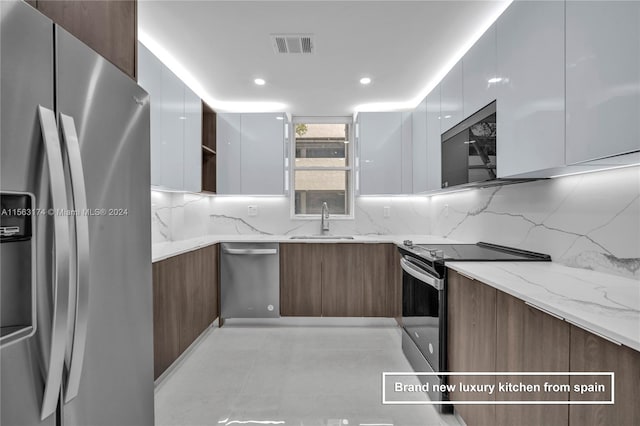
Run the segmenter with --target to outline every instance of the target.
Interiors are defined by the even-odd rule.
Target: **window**
[[[351,138],[351,118],[347,117],[327,118],[320,119],[316,118],[294,117],[292,133],[294,137],[293,150],[292,155],[294,159],[292,178],[294,193],[292,200],[293,214],[298,216],[311,215],[315,216],[320,215],[323,202],[327,203],[331,215],[351,217],[352,211],[352,195]]]

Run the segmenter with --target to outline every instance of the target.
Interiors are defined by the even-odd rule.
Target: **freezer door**
[[[53,23],[23,1],[0,1],[0,90],[1,94],[0,119],[0,190],[33,194],[34,207],[46,211],[51,208],[49,170],[42,137],[38,104],[52,111],[54,98],[53,79]],[[57,421],[54,413],[40,420],[47,373],[61,377],[61,363],[57,372],[48,369],[51,353],[51,333],[54,295],[52,247],[54,243],[53,216],[43,215],[36,218],[32,235],[35,245],[37,326],[35,335],[0,348],[1,379],[0,402],[0,425],[35,425],[54,426]],[[4,286],[7,272],[4,267],[10,250],[8,244],[2,243],[0,247],[3,269],[1,296],[3,301],[16,295],[11,288]],[[31,274],[25,262],[21,271],[17,267],[11,279],[23,281],[26,286],[29,281],[26,277]],[[58,389],[50,389],[54,412],[56,407]]]
[[[151,276],[149,110],[148,95],[132,80],[111,64],[61,28],[56,25],[56,107],[61,123],[67,126],[63,133],[66,144],[78,140],[86,197],[89,243],[88,280],[77,279],[74,303],[76,320],[68,330],[70,344],[67,350],[67,364],[70,379],[78,369],[81,374],[69,382],[65,394],[67,402],[62,406],[62,418],[64,426],[83,425],[153,425],[153,328]],[[77,260],[74,270],[80,271],[83,256],[71,256]],[[76,237],[83,231],[76,225],[73,232]],[[86,334],[77,328],[86,326]],[[73,388],[77,384],[77,395]]]

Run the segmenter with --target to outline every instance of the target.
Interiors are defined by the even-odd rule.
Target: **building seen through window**
[[[293,131],[295,138],[294,184],[295,192],[295,215],[320,214],[323,202],[327,203],[331,215],[350,215],[350,196],[351,162],[349,153],[350,125],[343,123],[295,123]]]

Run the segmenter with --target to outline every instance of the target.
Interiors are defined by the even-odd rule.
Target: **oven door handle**
[[[427,273],[419,267],[415,266],[409,261],[403,258],[400,259],[401,268],[407,273],[420,281],[425,283],[433,287],[439,291],[443,289],[444,285],[444,280],[436,278],[431,275]]]

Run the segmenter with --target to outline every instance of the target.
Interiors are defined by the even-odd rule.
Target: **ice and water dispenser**
[[[34,217],[33,213],[34,197],[29,193],[3,192],[0,196],[0,305],[1,328],[0,345],[4,346],[27,337],[35,332],[35,252]]]

